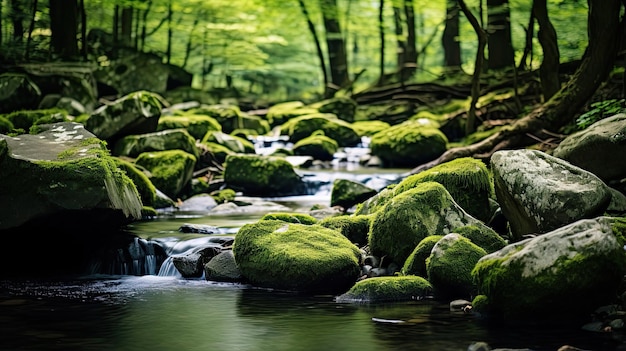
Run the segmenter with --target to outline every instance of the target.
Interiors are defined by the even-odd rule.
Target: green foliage
[[[587,112],[579,116],[576,120],[576,125],[579,130],[585,129],[594,123],[607,117],[613,116],[613,115],[626,112],[626,99],[611,99],[593,103],[590,105],[591,109]]]

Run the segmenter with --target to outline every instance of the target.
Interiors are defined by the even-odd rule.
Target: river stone
[[[424,182],[418,184],[413,188],[396,195],[383,208],[378,211],[371,224],[369,236],[369,244],[372,254],[378,256],[385,256],[387,261],[396,262],[399,266],[403,266],[406,260],[420,242],[426,237],[432,235],[445,235],[451,233],[457,228],[469,225],[486,226],[482,222],[465,212],[453,199],[444,186],[436,182]]]
[[[156,131],[162,108],[159,98],[156,94],[146,91],[138,91],[126,95],[110,103],[101,106],[92,113],[85,123],[85,128],[101,139],[106,140],[117,139],[126,135],[151,133]]]
[[[204,267],[205,279],[210,281],[227,282],[238,282],[242,280],[242,275],[236,263],[232,250],[224,250],[211,259]]]
[[[624,162],[622,155],[626,154],[626,114],[618,114],[611,117],[606,118],[596,122],[584,130],[574,133],[565,138],[553,151],[552,155],[565,160],[596,175],[605,181],[614,180],[618,180],[626,178],[626,162]]]
[[[432,286],[425,278],[417,276],[384,276],[365,279],[358,282],[345,293],[336,297],[336,302],[347,303],[370,303],[391,302],[419,300],[431,294],[432,290]]]
[[[182,150],[172,150],[149,152],[145,152],[140,154],[135,161],[137,165],[143,167],[150,172],[149,178],[156,188],[160,190],[172,199],[176,199],[186,185],[191,181],[197,157]]]
[[[361,183],[347,179],[338,179],[334,180],[331,192],[331,197],[330,206],[340,206],[345,209],[349,209],[354,206],[366,200],[375,195],[376,195],[377,191]]]
[[[304,184],[300,175],[296,173],[292,165],[283,158],[270,156],[241,154],[242,155],[228,155],[225,161],[223,175],[226,186],[250,196],[268,196],[299,195],[304,193]]]
[[[70,122],[63,122],[39,126],[40,134],[25,134],[13,137],[0,134],[0,230],[19,226],[31,221],[48,216],[62,217],[61,214],[75,212],[73,220],[65,223],[75,227],[80,219],[92,224],[100,223],[103,227],[120,225],[120,218],[140,219],[142,204],[136,187],[123,171],[119,169],[102,142],[86,130],[81,124]]]
[[[171,129],[158,132],[147,133],[143,134],[137,134],[126,136],[116,141],[112,150],[112,153],[117,156],[125,156],[134,158],[144,152],[157,151],[162,151],[178,149],[194,155],[197,159],[200,155],[199,149],[196,147],[195,140],[185,129]]]
[[[471,272],[475,265],[481,257],[485,256],[487,252],[466,238],[456,233],[451,233],[438,240],[432,249],[430,255],[426,260],[426,268],[428,280],[433,286],[438,297],[459,298],[469,298],[472,294],[474,290],[474,284],[472,280]]]
[[[503,213],[509,222],[513,237],[518,239],[527,234],[544,233],[584,218],[590,218],[603,214],[611,200],[611,194],[607,186],[595,175],[558,158],[537,150],[522,149],[501,151],[494,153],[491,159],[496,194]]]
[[[254,285],[271,288],[309,293],[344,293],[355,283],[361,272],[360,263],[361,251],[339,232],[322,226],[291,223],[278,220],[263,220],[244,225],[236,234],[233,246],[233,253],[243,276]]]
[[[500,250],[482,257],[478,262],[472,274],[476,282],[480,296],[474,306],[478,312],[512,320],[524,319],[528,318],[536,321],[552,317],[565,318],[577,316],[587,318],[596,307],[615,302],[626,268],[626,255],[624,249],[624,237],[626,222],[623,218],[600,217],[593,219],[583,219],[540,236],[511,244]]]

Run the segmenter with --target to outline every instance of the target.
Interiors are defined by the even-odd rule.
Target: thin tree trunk
[[[475,130],[476,110],[476,104],[478,100],[480,92],[480,77],[484,60],[484,50],[488,40],[487,35],[480,25],[477,19],[468,8],[464,0],[458,0],[459,6],[471,24],[478,38],[478,44],[475,61],[474,73],[472,79],[471,91],[472,93],[470,105],[466,122],[465,131],[466,135],[470,134]]]
[[[121,32],[120,34],[121,44],[126,47],[131,47],[132,43],[132,29],[133,7],[124,7],[121,12]]]
[[[166,54],[166,63],[168,64],[170,63],[172,48],[172,39],[173,33],[172,22],[173,12],[172,1],[174,0],[169,0],[168,5],[168,14],[167,18],[168,26],[167,45]]]
[[[546,130],[558,130],[574,118],[606,79],[615,62],[620,35],[620,0],[588,0],[589,7],[588,24],[588,45],[579,67],[569,81],[548,101],[535,109],[512,125],[504,128],[491,136],[477,143],[463,147],[452,148],[433,161],[418,166],[409,173],[415,174],[439,164],[443,163],[462,157],[474,157],[488,160],[494,152],[504,149],[512,149],[526,146],[530,144],[528,136]]]
[[[182,68],[185,68],[186,66],[192,50],[193,37],[193,33],[195,30],[199,22],[200,18],[203,14],[203,12],[199,12],[196,16],[192,25],[192,27],[189,33],[189,37],[186,46],[185,54],[182,66]]]
[[[320,64],[320,68],[323,76],[324,92],[324,96],[327,96],[329,94],[328,90],[329,84],[328,77],[327,68],[323,52],[319,38],[315,29],[315,26],[310,17],[307,9],[303,0],[299,0],[299,4],[303,14],[307,22],[308,27],[311,34],[313,38],[315,44],[316,50]]]
[[[81,52],[82,56],[85,61],[87,60],[87,56],[88,50],[87,45],[87,16],[85,7],[84,0],[80,0],[80,5],[81,27]]]
[[[10,16],[13,26],[13,38],[14,42],[21,43],[23,42],[24,31],[25,33],[23,22],[25,20],[26,16],[23,5],[23,0],[11,0],[10,2],[11,8],[11,12]]]
[[[145,41],[147,34],[147,18],[153,3],[152,1],[148,1],[146,9],[143,11],[142,18],[142,28],[141,32],[140,45],[139,47],[140,51],[143,51],[145,45]]]
[[[560,58],[559,49],[557,43],[557,33],[549,19],[546,0],[534,0],[533,5],[533,12],[539,25],[538,38],[543,50],[543,58],[540,70],[540,78],[544,99],[548,100],[560,89],[559,72],[559,64]]]
[[[29,60],[30,50],[30,46],[32,39],[32,34],[34,30],[36,13],[37,9],[37,0],[33,0],[31,15],[30,23],[28,32],[27,37],[27,41],[25,51],[25,60],[27,61]]]
[[[383,14],[384,8],[384,0],[380,0],[379,11],[378,21],[379,25],[380,47],[380,52],[379,75],[380,73],[379,79],[379,83],[383,83],[385,72],[384,65],[385,67],[385,43],[384,22],[384,18]]]
[[[406,47],[406,41],[403,37],[403,33],[402,16],[399,6],[394,5],[393,8],[394,18],[394,22],[396,41],[397,48],[396,49],[396,59],[397,71],[400,79],[402,82],[402,72],[404,67]]]
[[[415,74],[417,66],[417,47],[416,41],[417,39],[415,25],[415,17],[413,0],[404,0],[404,7],[407,29],[407,36],[404,59],[405,57],[402,80],[405,80],[411,77]]]
[[[518,70],[521,71],[528,69],[527,61],[529,55],[531,63],[533,58],[532,54],[534,31],[534,26],[535,16],[532,10],[530,12],[529,22],[527,28],[525,28],[525,45],[522,57],[520,61],[518,66]]]

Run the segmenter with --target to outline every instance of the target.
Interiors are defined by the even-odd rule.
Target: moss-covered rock
[[[13,126],[13,128],[28,131],[32,134],[36,134],[40,131],[36,130],[30,131],[31,128],[36,125],[56,123],[69,121],[67,111],[56,108],[52,108],[48,109],[26,110],[16,111],[3,115]]]
[[[0,230],[16,227],[39,218],[34,224],[52,228],[53,224],[64,225],[70,224],[74,229],[79,224],[99,226],[98,229],[115,227],[130,219],[141,219],[142,203],[134,183],[118,166],[110,155],[103,142],[90,133],[79,123],[63,122],[41,126],[41,132],[35,135],[25,134],[14,137],[0,135],[0,217]]]
[[[218,131],[208,131],[201,139],[201,143],[215,143],[223,146],[227,148],[235,153],[255,153],[255,149],[254,144],[250,141],[241,137],[236,136],[228,134]]]
[[[581,220],[548,233],[508,245],[504,248],[481,258],[471,273],[478,287],[478,294],[487,296],[485,303],[481,308],[473,307],[480,313],[507,320],[548,320],[554,318],[586,318],[599,306],[614,303],[626,268],[626,255],[624,251],[623,232],[620,228],[619,219],[608,217],[599,217],[595,219]]]
[[[210,131],[221,131],[222,127],[216,119],[210,116],[203,115],[186,114],[182,115],[176,114],[178,115],[166,116],[160,116],[157,127],[157,131],[172,129],[185,129],[195,140],[200,140]]]
[[[354,214],[357,215],[373,214],[380,210],[386,205],[388,201],[394,197],[394,193],[393,188],[396,185],[391,185],[383,189],[373,196],[358,204],[357,205]]]
[[[490,172],[485,164],[481,161],[477,159],[469,157],[464,157],[440,164],[429,169],[407,177],[400,182],[393,190],[396,195],[413,187],[418,183],[428,181],[435,181],[443,185],[462,208],[471,215],[484,222],[488,222],[492,215],[490,209],[489,198],[495,198],[493,182]]]
[[[309,107],[305,107],[305,104],[301,101],[285,101],[287,102],[278,103],[268,108],[267,112],[266,117],[271,127],[275,127],[281,125],[291,119],[296,117],[313,113],[319,113],[318,109]]]
[[[401,193],[388,202],[377,214],[372,223],[370,230],[369,243],[372,253],[376,256],[386,256],[392,261],[401,266],[421,240],[430,235],[443,235],[453,232],[456,228],[468,225],[481,225],[480,221],[472,217],[459,207],[445,188],[438,182],[424,182],[411,189]]]
[[[340,233],[334,230],[315,225],[295,224],[277,220],[264,220],[244,225],[236,234],[233,247],[236,262],[243,276],[254,285],[271,288],[310,293],[342,293],[349,289],[360,275],[360,250]]]
[[[131,135],[126,136],[116,141],[111,152],[117,156],[125,156],[135,158],[142,153],[156,151],[181,150],[193,155],[198,159],[200,152],[196,146],[195,139],[188,133],[186,129],[169,129],[158,132]]]
[[[335,298],[337,302],[366,303],[395,302],[402,301],[420,300],[432,293],[432,286],[427,280],[422,277],[414,276],[387,276],[383,277],[377,277],[365,279],[358,282],[347,292]]]
[[[352,123],[353,129],[361,136],[368,136],[370,137],[381,131],[382,131],[392,126],[388,123],[383,121],[377,120],[367,120],[365,121],[356,121]]]
[[[260,196],[267,195],[275,196],[300,194],[304,191],[301,176],[297,174],[290,163],[283,158],[257,155],[227,155],[224,165],[223,177],[225,182],[230,188],[248,195],[256,195]]]
[[[452,233],[446,235],[438,241],[432,249],[431,254],[426,260],[426,267],[428,280],[433,286],[438,297],[453,298],[470,298],[475,289],[471,273],[479,259],[487,254],[486,251],[473,243],[468,239],[456,233]]]
[[[426,260],[431,254],[432,249],[435,245],[444,236],[440,235],[430,235],[421,240],[407,259],[402,267],[401,272],[404,275],[415,275],[427,278]]]
[[[309,225],[317,223],[317,219],[314,217],[307,214],[297,213],[278,212],[274,213],[268,213],[262,216],[261,220],[278,220],[291,223],[297,223],[302,224]]]
[[[424,127],[419,123],[408,121],[393,126],[374,135],[371,140],[371,154],[380,158],[385,167],[412,167],[432,160],[440,156],[447,148],[448,141],[446,137],[442,132],[435,128],[429,127]]]
[[[160,97],[156,94],[146,91],[137,91],[126,95],[109,104],[103,105],[95,110],[85,122],[85,128],[101,139],[106,140],[114,139],[128,135],[150,133],[156,131],[162,108]]]
[[[321,113],[331,113],[336,115],[339,119],[349,122],[354,122],[357,107],[357,103],[349,97],[345,96],[340,96],[327,99],[308,105],[307,107],[317,109]]]
[[[313,159],[325,161],[329,161],[333,160],[334,156],[338,149],[338,143],[334,140],[324,135],[324,131],[318,130],[311,135],[296,142],[292,148],[294,156],[311,156]]]
[[[346,179],[338,179],[334,180],[331,192],[331,197],[330,206],[340,206],[345,209],[348,209],[368,199],[377,194],[376,190],[358,182]]]
[[[237,153],[233,151],[226,146],[211,142],[201,142],[200,147],[203,151],[211,154],[211,158],[222,164],[226,161],[227,156],[232,155],[236,155]]]
[[[461,227],[455,229],[454,232],[459,234],[467,238],[480,247],[484,249],[487,253],[491,253],[503,248],[507,245],[507,241],[503,238],[491,228],[485,225],[469,225]]]
[[[196,161],[196,157],[193,155],[181,150],[170,150],[166,151],[145,152],[139,155],[135,161],[136,164],[147,169],[150,173],[149,179],[154,185],[158,189],[171,198],[176,199],[183,189],[191,180],[193,176],[193,172]]]
[[[335,216],[327,217],[318,222],[319,225],[339,231],[352,242],[359,246],[364,246],[367,242],[368,234],[371,221],[373,219],[373,215],[343,215],[339,216]]]
[[[14,126],[12,122],[8,120],[5,116],[0,115],[0,134],[9,134],[14,128]]]
[[[322,130],[326,136],[336,141],[339,147],[349,147],[357,145],[362,140],[353,128],[351,124],[336,117],[336,115],[328,113],[316,113],[295,117],[287,121],[279,127],[281,135],[288,135],[291,142],[295,143],[311,135],[318,130]]]

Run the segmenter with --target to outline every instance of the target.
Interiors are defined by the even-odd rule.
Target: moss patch
[[[347,292],[337,297],[335,301],[340,302],[371,303],[419,300],[429,295],[432,290],[432,286],[426,279],[416,276],[388,276],[386,277],[378,277],[365,279],[358,282]]]

